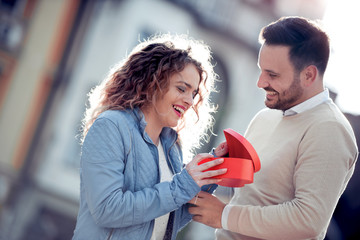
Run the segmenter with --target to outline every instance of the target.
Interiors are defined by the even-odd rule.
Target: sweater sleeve
[[[89,130],[83,145],[81,167],[82,183],[84,190],[84,197],[95,222],[100,226],[110,228],[124,227],[144,223],[180,207],[195,196],[201,190],[185,169],[173,177],[172,181],[159,183],[150,188],[145,188],[139,191],[133,191],[124,188],[124,172],[127,153],[124,146],[126,139],[122,139],[122,135],[119,131],[118,127],[111,121],[107,119],[97,119]]]
[[[304,136],[299,146],[298,153],[298,159],[295,166],[293,180],[295,191],[293,199],[276,205],[258,206],[230,205],[227,226],[230,231],[257,238],[276,239],[298,239],[315,238],[325,233],[335,207],[349,180],[353,173],[357,155],[357,151],[353,136],[339,123],[334,121],[330,121],[310,127]]]

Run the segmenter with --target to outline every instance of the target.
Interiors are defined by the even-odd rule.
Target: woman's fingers
[[[224,169],[214,170],[203,172],[201,174],[201,180],[200,182],[201,186],[211,184],[216,184],[220,182],[222,180],[218,178],[211,178],[220,175],[225,174],[227,170],[225,167]]]
[[[199,165],[198,164],[201,160],[212,157],[212,155],[205,153],[200,153],[202,154],[198,154],[186,165],[186,169],[189,171],[193,171],[191,170],[198,168]]]
[[[199,155],[198,153],[190,163],[192,163],[198,165],[198,164],[201,160],[213,157],[211,154],[205,153],[200,153]]]
[[[216,166],[224,162],[224,159],[222,158],[217,158],[219,159],[215,159],[213,160],[199,165],[200,169],[200,171],[203,171],[215,166]]]
[[[212,155],[206,154],[198,154],[186,167],[187,170],[199,187],[209,184],[214,184],[218,183],[222,180],[221,179],[211,178],[213,177],[224,174],[227,170],[226,168],[213,170],[207,170],[209,169],[222,163],[223,163],[224,159],[223,158],[215,159],[205,163],[199,165],[198,163],[202,160],[208,158],[212,157]]]
[[[222,169],[214,170],[207,171],[202,173],[204,178],[208,178],[213,177],[224,174],[227,172],[227,169],[225,168]]]

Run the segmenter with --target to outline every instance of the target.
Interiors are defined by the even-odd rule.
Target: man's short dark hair
[[[315,21],[312,21],[302,17],[283,17],[278,20],[269,24],[262,29],[259,36],[259,42],[268,45],[281,45],[290,47],[289,55],[290,59],[296,70],[300,72],[306,67],[310,65],[315,65],[322,76],[326,69],[328,63],[330,50],[329,45],[329,37],[320,27]]]

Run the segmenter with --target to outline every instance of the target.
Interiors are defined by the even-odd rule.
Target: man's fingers
[[[216,156],[220,157],[226,155],[224,154],[228,153],[228,146],[226,141],[221,143],[220,143],[217,148],[216,148],[214,152]]]
[[[202,217],[199,215],[194,215],[192,219],[197,222],[203,223],[201,221]]]
[[[209,193],[204,191],[200,191],[195,197],[188,202],[189,203],[193,204],[194,205],[198,204],[199,206],[200,202],[201,200],[202,202],[202,199],[213,195]],[[194,206],[189,207],[191,208]]]
[[[208,196],[212,196],[213,195],[209,193],[204,191],[201,191],[197,194],[199,198],[203,198]]]
[[[193,206],[189,206],[188,210],[190,214],[195,215],[199,215],[200,213],[200,207],[195,205],[191,205]]]
[[[193,216],[193,220],[200,223],[207,225],[214,228],[221,228],[221,218],[223,210],[226,205],[215,197],[215,196],[211,194],[206,192],[201,191],[198,193],[197,204],[198,205],[192,205],[189,207],[189,211]],[[194,202],[194,199],[191,200]]]

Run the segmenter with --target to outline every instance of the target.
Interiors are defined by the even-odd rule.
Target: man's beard
[[[264,90],[269,91],[273,91],[277,92],[278,96],[278,100],[274,103],[272,103],[265,101],[265,104],[268,108],[282,110],[284,111],[294,106],[297,101],[302,95],[304,91],[300,84],[300,80],[299,76],[295,77],[294,77],[293,81],[288,89],[285,90],[281,93],[278,92],[271,88],[264,88]]]

